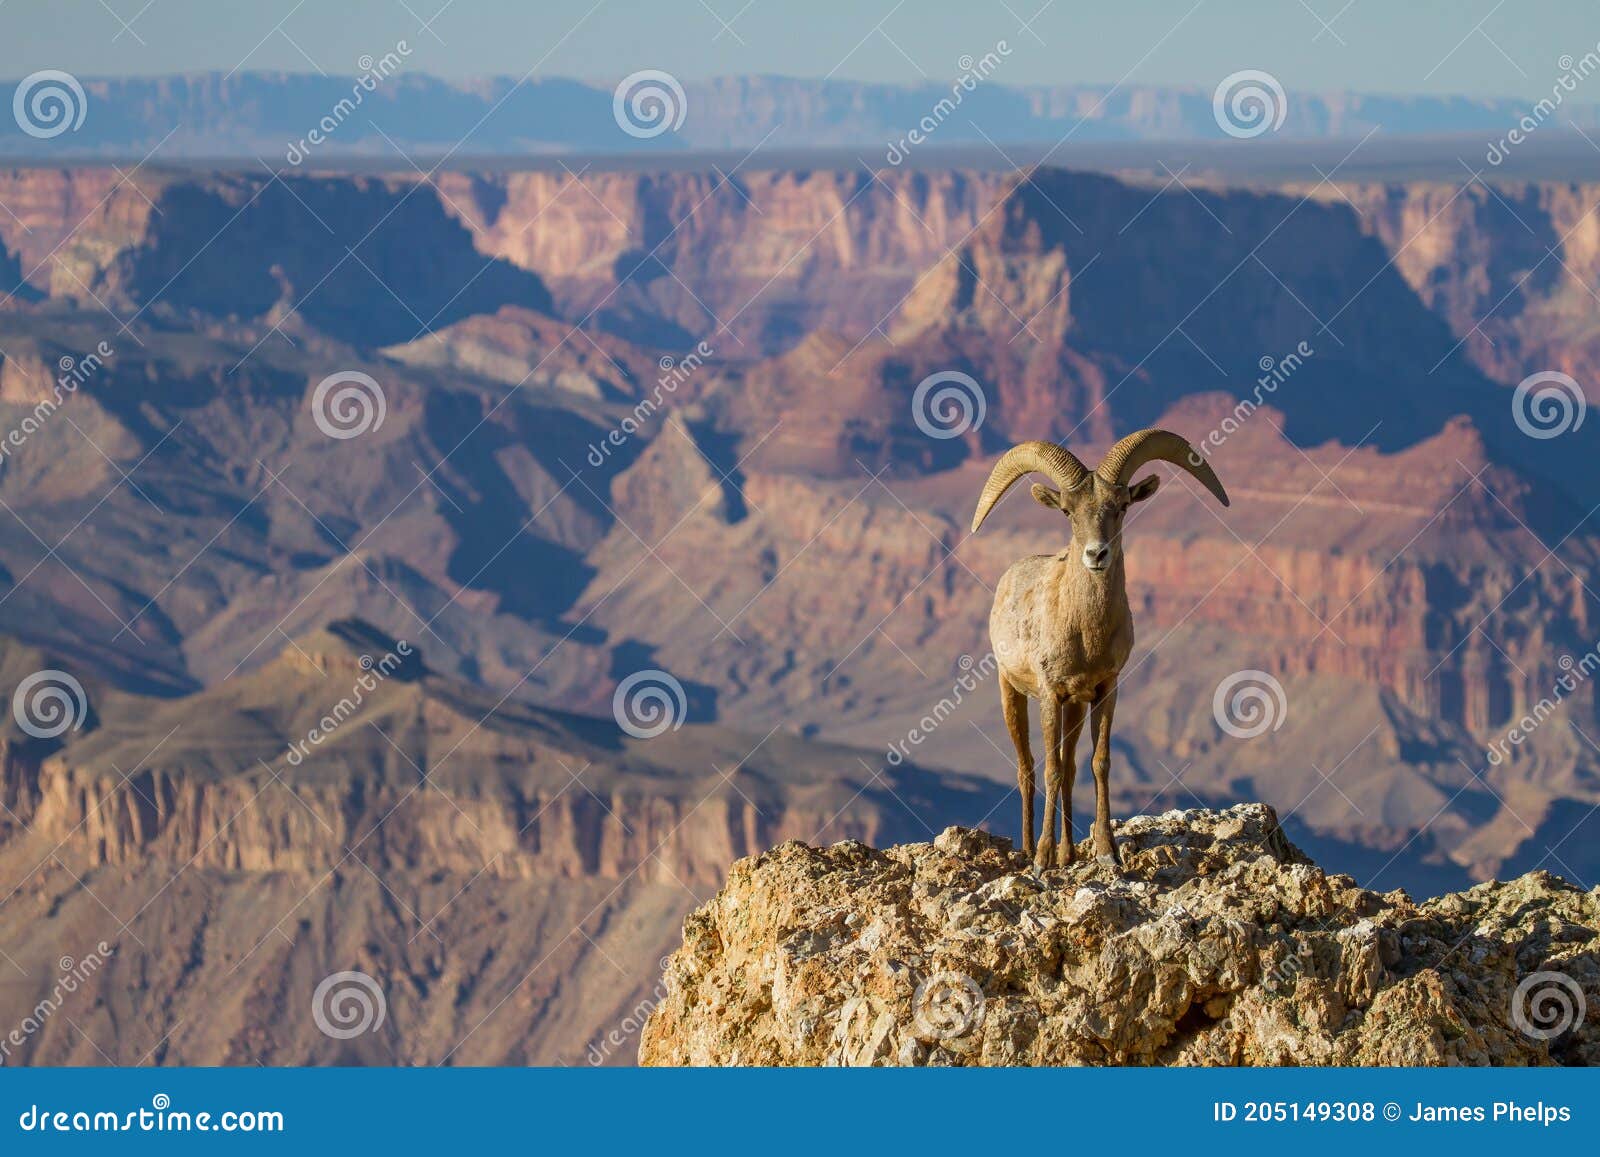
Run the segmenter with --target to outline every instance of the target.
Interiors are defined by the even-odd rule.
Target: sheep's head
[[[1058,491],[1041,484],[1033,484],[1031,492],[1036,501],[1049,508],[1059,510],[1070,520],[1073,541],[1081,545],[1081,561],[1085,568],[1094,572],[1107,570],[1120,547],[1123,518],[1131,503],[1144,500],[1156,492],[1160,480],[1154,475],[1147,476],[1131,487],[1107,482],[1092,472],[1077,489]]]
[[[1055,489],[1035,483],[1031,494],[1041,505],[1061,511],[1071,522],[1073,540],[1081,545],[1081,563],[1093,573],[1108,570],[1120,550],[1123,518],[1131,504],[1151,497],[1159,487],[1159,478],[1152,474],[1132,483],[1132,475],[1147,462],[1160,459],[1182,467],[1200,481],[1225,507],[1230,501],[1210,466],[1178,434],[1150,428],[1127,436],[1112,447],[1095,471],[1089,471],[1067,448],[1048,442],[1025,442],[1014,447],[998,460],[982,493],[971,526],[975,533],[1004,492],[1029,472],[1043,473],[1055,483]]]

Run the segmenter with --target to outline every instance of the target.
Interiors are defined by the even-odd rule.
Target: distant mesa
[[[661,164],[690,150],[778,151],[851,147],[881,164],[927,164],[965,146],[994,164],[1030,146],[1074,136],[1074,145],[1131,142],[1228,142],[1232,135],[1215,112],[1212,86],[1004,83],[1004,70],[957,94],[961,115],[942,115],[953,94],[948,78],[913,84],[753,75],[726,76],[682,83],[680,114],[663,133],[628,131],[616,119],[613,84],[555,77],[526,83],[507,76],[446,80],[410,68],[409,63],[381,78],[320,142],[306,138],[336,107],[349,106],[354,78],[264,71],[100,78],[91,84],[92,111],[74,131],[41,141],[8,116],[0,126],[0,154],[27,156],[142,155],[159,145],[162,157],[269,159],[290,170],[356,163],[401,168],[442,151],[441,143],[468,141],[474,155],[517,158],[563,153],[634,154]],[[1356,140],[1381,125],[1384,138],[1473,133],[1473,153],[1482,165],[1485,140],[1500,139],[1528,113],[1525,102],[1496,98],[1291,90],[1270,132],[1251,145],[1271,148],[1277,141]],[[1558,120],[1594,126],[1594,105],[1575,101],[1559,110]],[[938,127],[920,144],[909,143],[907,134],[933,117]],[[1553,124],[1512,158],[1562,129]],[[984,57],[992,66],[1000,59],[991,47]]]

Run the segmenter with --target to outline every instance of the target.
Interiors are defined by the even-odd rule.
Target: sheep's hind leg
[[[1061,819],[1061,841],[1057,850],[1057,866],[1067,866],[1075,860],[1075,845],[1073,827],[1072,799],[1075,780],[1075,750],[1087,711],[1086,704],[1075,702],[1064,703],[1060,747],[1061,789],[1058,801]]]
[[[1092,765],[1096,789],[1096,813],[1093,828],[1096,855],[1120,866],[1121,858],[1112,836],[1109,788],[1112,725],[1117,695],[1117,686],[1114,678],[1100,685],[1092,709],[1094,746]]]
[[[999,680],[1004,718],[1016,752],[1018,761],[1018,783],[1022,801],[1022,847],[1024,854],[1031,857],[1034,852],[1034,809],[1035,787],[1034,764],[1029,742],[1026,694],[1011,684],[1002,673]]]
[[[1034,860],[1035,871],[1040,872],[1056,865],[1055,811],[1061,788],[1060,730],[1062,706],[1058,698],[1047,689],[1041,700],[1041,721],[1045,751],[1045,786],[1044,827]]]

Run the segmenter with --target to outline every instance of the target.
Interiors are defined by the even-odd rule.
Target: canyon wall
[[[1179,478],[1130,523],[1130,585],[1141,637],[1153,673],[1140,732],[1168,753],[1214,742],[1200,687],[1173,688],[1183,670],[1247,668],[1354,692],[1367,716],[1343,740],[1380,733],[1389,758],[1442,775],[1538,706],[1594,642],[1596,539],[1582,528],[1583,443],[1532,443],[1509,426],[1504,384],[1563,350],[1581,372],[1587,275],[1600,272],[1587,185],[1359,185],[1317,192],[1154,188],[1080,172],[751,171],[704,167],[675,172],[448,172],[436,178],[175,173],[121,180],[102,169],[15,170],[0,176],[0,239],[29,285],[8,304],[7,359],[0,398],[27,406],[58,351],[34,315],[87,332],[144,309],[166,328],[80,397],[97,443],[133,463],[175,429],[204,461],[292,459],[315,480],[241,525],[253,479],[207,478],[225,497],[154,522],[138,503],[117,511],[133,532],[91,550],[70,533],[113,474],[68,431],[8,463],[7,485],[28,496],[102,604],[129,616],[158,596],[171,681],[203,684],[262,658],[256,631],[316,594],[322,618],[377,604],[394,630],[440,614],[446,669],[509,687],[534,668],[546,702],[603,716],[618,673],[648,661],[689,682],[696,718],[885,745],[922,715],[955,656],[981,657],[990,588],[1012,558],[1054,545],[1051,526],[1006,510],[975,539],[964,531],[985,468],[1008,439],[1060,436],[1091,458],[1135,423],[1229,432],[1215,460],[1236,501],[1225,514],[1185,497]],[[417,834],[406,845],[503,858],[496,871],[627,870],[639,851],[580,806],[558,822],[593,837],[558,854],[497,835]],[[304,418],[304,395],[334,366],[377,371],[391,402],[383,436],[334,447]],[[912,410],[917,384],[940,370],[966,373],[985,394],[985,420],[954,438],[930,438]],[[176,590],[137,569],[137,535],[169,535],[176,517],[199,544],[228,533]],[[677,865],[696,878],[740,846],[752,821],[734,806],[700,838],[718,851]],[[1245,412],[1260,366],[1310,335],[1317,352]],[[652,379],[702,340],[716,349],[666,398]],[[69,637],[94,601],[25,617]],[[112,850],[157,837],[130,814],[103,841]],[[585,450],[632,424],[616,455],[583,472]],[[518,816],[548,802],[532,790],[483,805]],[[1401,807],[1399,823],[1437,811],[1432,782]],[[305,863],[323,863],[339,843],[313,822]],[[223,831],[204,854],[242,863],[252,856]],[[187,462],[157,459],[175,494],[194,485]],[[62,802],[95,789],[89,776],[53,805],[67,828],[86,812]],[[992,762],[992,743],[976,738],[946,766]],[[7,568],[28,575],[38,546],[19,534]],[[1598,718],[1588,682],[1571,695],[1575,724]],[[1570,728],[1538,736],[1585,767]],[[411,486],[416,462],[441,461],[435,489]],[[340,577],[340,544],[358,541],[367,561]],[[1562,791],[1554,759],[1536,777]],[[343,815],[338,790],[314,806]]]
[[[876,815],[812,811],[780,804],[760,808],[730,789],[701,800],[560,790],[476,797],[353,782],[326,786],[278,783],[269,777],[208,780],[189,775],[143,771],[124,780],[76,771],[64,755],[47,760],[38,774],[35,800],[29,808],[21,782],[7,782],[6,795],[22,805],[18,816],[46,841],[83,844],[89,867],[124,868],[153,858],[172,864],[227,871],[322,873],[344,864],[352,849],[360,849],[360,860],[379,870],[423,866],[436,871],[512,879],[633,878],[656,883],[714,884],[731,861],[790,838],[810,838],[824,829],[840,838],[870,838],[881,826]]]

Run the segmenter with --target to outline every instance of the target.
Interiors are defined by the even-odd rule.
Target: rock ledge
[[[1105,1064],[1304,1065],[1600,1064],[1600,888],[1587,893],[1543,871],[1417,904],[1401,892],[1376,894],[1314,865],[1286,840],[1270,807],[1250,803],[1222,811],[1177,811],[1116,825],[1125,865],[1121,870],[1091,860],[1035,878],[1009,840],[952,827],[932,842],[877,850],[853,841],[819,849],[793,841],[734,864],[722,892],[687,918],[682,946],[667,962],[664,996],[643,1032],[639,1060],[646,1065],[1101,1065]]]

